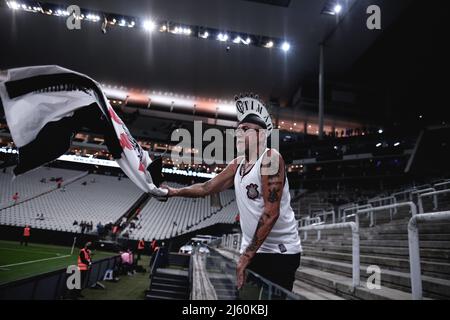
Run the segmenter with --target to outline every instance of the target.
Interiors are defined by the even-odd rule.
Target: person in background
[[[139,261],[141,257],[141,254],[143,254],[145,249],[145,241],[143,237],[142,239],[138,241],[137,252],[138,252],[137,257],[137,261]]]
[[[16,192],[15,193],[12,197],[12,198],[14,202],[14,204],[17,204],[18,201],[20,197],[19,198],[19,194],[20,193]]]
[[[86,285],[86,283],[88,272],[92,263],[91,256],[92,254],[90,248],[92,244],[91,242],[87,242],[83,248],[80,251],[78,258],[78,268],[80,272],[81,278],[81,288],[77,291],[78,295],[78,297],[83,297],[81,293],[81,292],[84,288]]]
[[[153,238],[151,244],[151,253],[152,255],[155,250],[157,246],[157,242],[155,238]]]
[[[31,231],[31,227],[30,229],[29,225],[26,225],[24,229],[23,230],[23,235],[21,239],[20,245],[23,245],[24,242],[25,246],[28,246],[28,242],[30,237]]]

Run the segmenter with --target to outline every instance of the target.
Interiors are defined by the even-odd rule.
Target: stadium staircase
[[[320,241],[316,241],[316,231],[308,231],[308,240],[302,241],[303,251],[300,268],[297,270],[294,291],[301,295],[306,294],[309,286],[315,287],[332,294],[348,299],[394,299],[411,300],[411,283],[409,269],[408,235],[407,226],[411,215],[407,209],[399,209],[398,213],[394,215],[394,220],[390,221],[388,213],[378,218],[376,227],[369,228],[369,219],[362,219],[360,223],[360,264],[361,286],[353,289],[352,284],[352,249],[351,232],[333,231],[322,231]],[[424,298],[439,299],[450,299],[450,223],[428,223],[419,226],[423,292]],[[381,289],[369,289],[366,285],[367,278],[373,273],[367,273],[367,266],[377,265],[381,270]]]
[[[189,278],[190,255],[186,255],[169,253],[168,258],[168,264],[160,268],[154,268],[151,275],[151,280],[149,290],[147,290],[145,296],[146,300],[189,300],[190,289]]]

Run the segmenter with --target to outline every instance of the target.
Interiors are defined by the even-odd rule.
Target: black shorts
[[[295,274],[300,265],[301,254],[281,254],[259,253],[255,255],[247,269],[249,269],[270,281],[284,288],[289,291],[292,291],[294,280],[295,282]]]

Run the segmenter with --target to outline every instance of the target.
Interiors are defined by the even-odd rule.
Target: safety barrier
[[[66,268],[19,280],[0,285],[0,300],[56,300],[65,298],[69,291],[67,287],[67,278],[72,274],[68,273]],[[86,281],[86,286],[89,287],[94,285],[99,281],[103,280],[107,270],[113,269],[122,262],[120,256],[116,256],[92,262],[90,269],[89,269]]]
[[[352,232],[352,282],[353,288],[359,286],[360,282],[360,249],[359,228],[357,223],[353,222],[345,222],[347,223],[331,224],[327,225],[311,226],[299,228],[299,232],[305,232],[306,235],[308,231],[317,231],[317,240],[320,241],[320,231],[325,230],[337,230],[350,228]]]
[[[360,214],[365,213],[369,213],[370,215],[370,227],[371,227],[375,226],[374,213],[375,212],[383,211],[384,210],[402,207],[406,206],[410,207],[410,210],[413,217],[417,214],[417,209],[416,205],[412,202],[403,202],[397,204],[378,207],[374,207],[365,209],[358,209],[356,215],[358,218]],[[392,221],[392,214],[390,214],[390,218]]]
[[[450,210],[445,212],[427,213],[416,215],[411,218],[408,224],[408,234],[409,254],[410,264],[411,282],[412,298],[415,300],[420,300],[423,298],[422,285],[421,266],[420,259],[420,251],[419,238],[418,223],[431,222],[446,221],[450,221]]]
[[[418,200],[419,213],[423,213],[424,212],[423,205],[423,198],[433,196],[433,210],[437,210],[438,208],[438,195],[450,193],[450,189],[445,189],[447,190],[432,191],[434,192],[424,193],[419,195]]]

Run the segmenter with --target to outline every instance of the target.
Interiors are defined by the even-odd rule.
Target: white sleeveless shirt
[[[270,149],[266,149],[249,172],[242,176],[241,173],[242,160],[235,174],[234,181],[236,200],[240,216],[240,223],[242,231],[242,239],[240,252],[243,253],[253,238],[259,220],[264,211],[264,201],[262,193],[261,168],[261,162],[265,153]],[[301,244],[294,213],[290,204],[290,197],[288,181],[286,177],[281,199],[280,208],[280,214],[275,224],[264,242],[256,253],[260,253],[296,254],[302,252]]]

